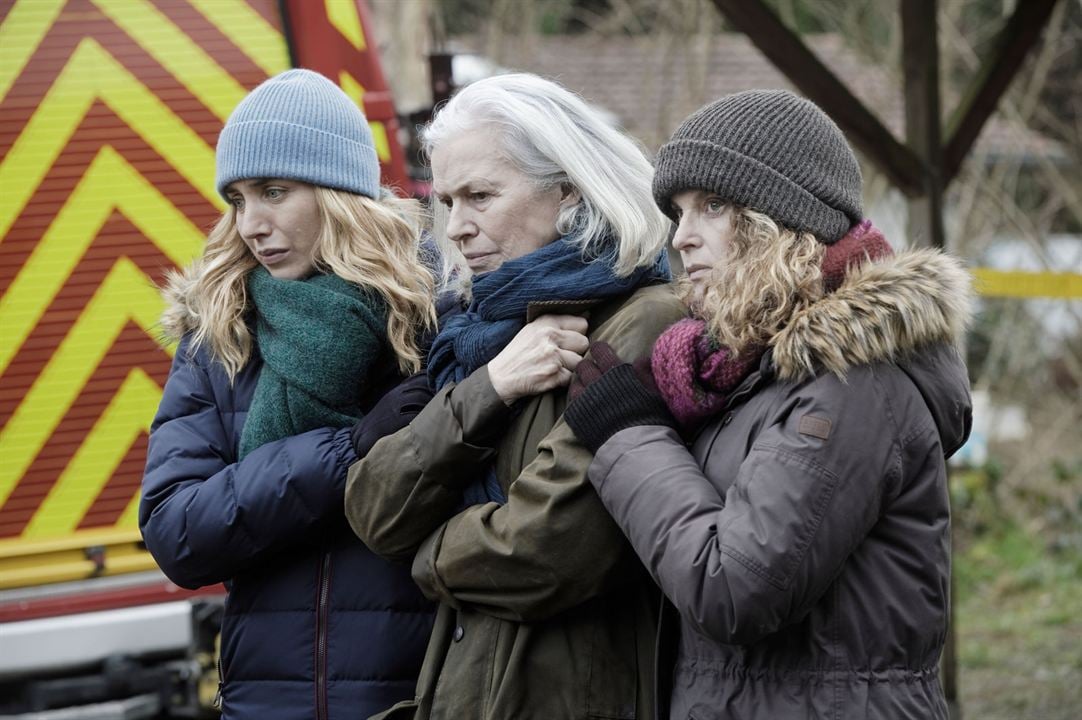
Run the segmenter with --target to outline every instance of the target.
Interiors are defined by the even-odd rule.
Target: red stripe
[[[163,577],[159,580],[151,581],[144,585],[132,587],[97,591],[82,589],[65,596],[4,602],[0,600],[0,623],[12,622],[90,612],[117,609],[193,598],[225,595],[225,589],[221,584],[193,590],[182,589]]]
[[[246,3],[258,13],[274,28],[281,33],[282,31],[282,23],[277,0],[246,0]]]
[[[78,525],[76,529],[81,530],[103,527],[114,527],[129,504],[140,489],[148,444],[148,434],[142,431],[132,443],[121,462]]]

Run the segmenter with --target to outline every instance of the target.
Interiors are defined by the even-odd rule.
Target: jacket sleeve
[[[506,504],[490,503],[469,508],[446,521],[424,540],[413,561],[413,577],[426,595],[454,606],[467,605],[491,615],[517,621],[540,621],[587,601],[630,577],[628,562],[635,560],[620,530],[606,512],[585,475],[593,455],[580,443],[561,418],[538,445],[538,453],[509,486]],[[642,304],[637,311],[621,312],[598,330],[593,339],[607,341],[622,358],[635,359],[649,352],[658,334],[683,314],[675,300],[670,304]]]
[[[349,428],[315,430],[264,445],[235,463],[232,436],[224,426],[217,398],[200,356],[191,357],[185,341],[179,347],[151,431],[138,520],[145,544],[165,574],[181,587],[195,588],[231,579],[260,553],[305,541],[321,521],[341,512],[346,469],[355,458],[349,439]]]
[[[591,481],[647,568],[684,619],[721,644],[752,643],[803,617],[828,589],[846,561],[877,520],[885,491],[897,483],[900,471],[896,429],[886,417],[880,422],[869,422],[867,409],[858,406],[874,402],[874,389],[867,383],[846,386],[832,376],[818,379],[787,400],[777,416],[770,419],[737,470],[735,479],[723,497],[672,429],[658,426],[630,428],[615,435],[601,448],[590,470]],[[833,428],[827,440],[800,432],[800,420],[807,415],[828,420]],[[731,472],[731,468],[711,469],[710,464],[729,458],[707,458],[707,472]]]
[[[493,390],[487,374],[487,367],[482,367],[461,383],[443,388],[404,429],[379,439],[368,453],[349,468],[345,492],[345,512],[352,528],[370,549],[388,559],[409,562],[426,537],[459,510],[463,501],[462,488],[488,467],[496,455],[495,446],[510,416],[510,410]]]

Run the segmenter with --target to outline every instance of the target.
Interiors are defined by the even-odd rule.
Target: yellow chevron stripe
[[[140,493],[136,491],[125,510],[123,511],[114,527],[118,529],[129,528],[138,528],[138,513]],[[151,419],[157,408],[155,407],[147,417]]]
[[[390,146],[384,122],[370,120],[369,124],[373,135],[373,140],[378,157],[381,162],[389,162],[391,158]],[[363,100],[365,89],[348,71],[342,70],[339,75],[339,83],[344,92],[363,110],[365,105]]]
[[[22,534],[23,539],[36,540],[68,533],[74,531],[122,460],[125,454],[140,432],[149,431],[150,424],[162,395],[162,389],[141,369],[133,368],[68,465],[58,479]]]
[[[49,29],[56,21],[66,0],[18,0],[0,25],[0,102],[2,102],[14,81],[18,77]]]
[[[84,38],[79,45],[0,166],[0,187],[5,189],[0,195],[0,242],[66,144],[96,97],[100,98],[204,196],[217,207],[224,208],[224,202],[214,188],[214,150],[92,38]]]
[[[224,122],[233,109],[248,92],[225,70],[185,33],[175,25],[163,14],[144,0],[92,0],[97,7],[141,46],[207,107]]]
[[[1082,274],[1068,273],[1012,271],[999,271],[986,268],[974,268],[975,287],[981,295],[996,297],[1032,298],[1040,297],[1049,298],[1078,299],[1082,297]]]
[[[150,335],[165,305],[146,275],[128,259],[122,257],[114,265],[92,299],[0,434],[0,456],[5,460],[0,466],[0,506],[6,500],[12,489],[28,468],[95,370],[127,322],[132,319]]]
[[[345,70],[339,72],[339,85],[348,97],[353,100],[355,104],[363,110],[364,106],[363,98],[365,89],[361,83],[354,78],[352,74]]]
[[[365,50],[366,45],[359,15],[355,0],[324,0],[326,14],[332,25],[359,51]]]
[[[70,275],[113,210],[118,209],[149,239],[179,266],[184,266],[202,251],[204,234],[114,150],[107,146],[100,150],[68,200],[58,213],[20,272],[0,300],[0,335],[5,339],[0,345],[0,374],[5,370],[17,351]]]
[[[89,545],[120,545],[126,543],[135,543],[141,540],[138,531],[120,530],[113,528],[92,528],[79,531],[63,538],[29,542],[16,538],[0,539],[0,570],[6,563],[31,555],[42,555],[56,553],[62,553],[73,550],[81,552]]]
[[[268,75],[274,75],[289,68],[290,64],[287,45],[284,36],[266,21],[262,16],[243,0],[188,0],[192,5]]]
[[[21,587],[153,569],[155,565],[152,557],[141,546],[141,538],[137,529],[99,528],[79,530],[63,537],[40,541],[29,541],[19,537],[0,541],[0,590],[16,587]],[[103,571],[87,558],[85,548],[102,547],[105,552],[105,566]]]
[[[373,142],[380,162],[389,162],[391,158],[391,152],[387,132],[383,121],[370,121],[369,123],[373,136]]]

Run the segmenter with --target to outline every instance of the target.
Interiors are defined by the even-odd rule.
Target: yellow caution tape
[[[978,293],[986,297],[1039,298],[1082,299],[1082,274],[1072,273],[1011,271],[1001,271],[984,268],[974,268],[972,272],[976,281],[975,286]]]

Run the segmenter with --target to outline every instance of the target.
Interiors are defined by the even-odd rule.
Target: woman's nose
[[[454,242],[463,242],[469,239],[475,232],[475,227],[470,220],[466,211],[460,207],[451,207],[448,211],[448,218],[446,231],[449,239]]]
[[[697,243],[698,235],[694,223],[687,215],[682,215],[678,221],[676,229],[672,239],[672,244],[673,248],[679,251],[693,246]]]
[[[262,211],[256,203],[246,205],[244,209],[237,214],[237,227],[242,239],[251,240],[268,235],[270,231],[266,213]]]

